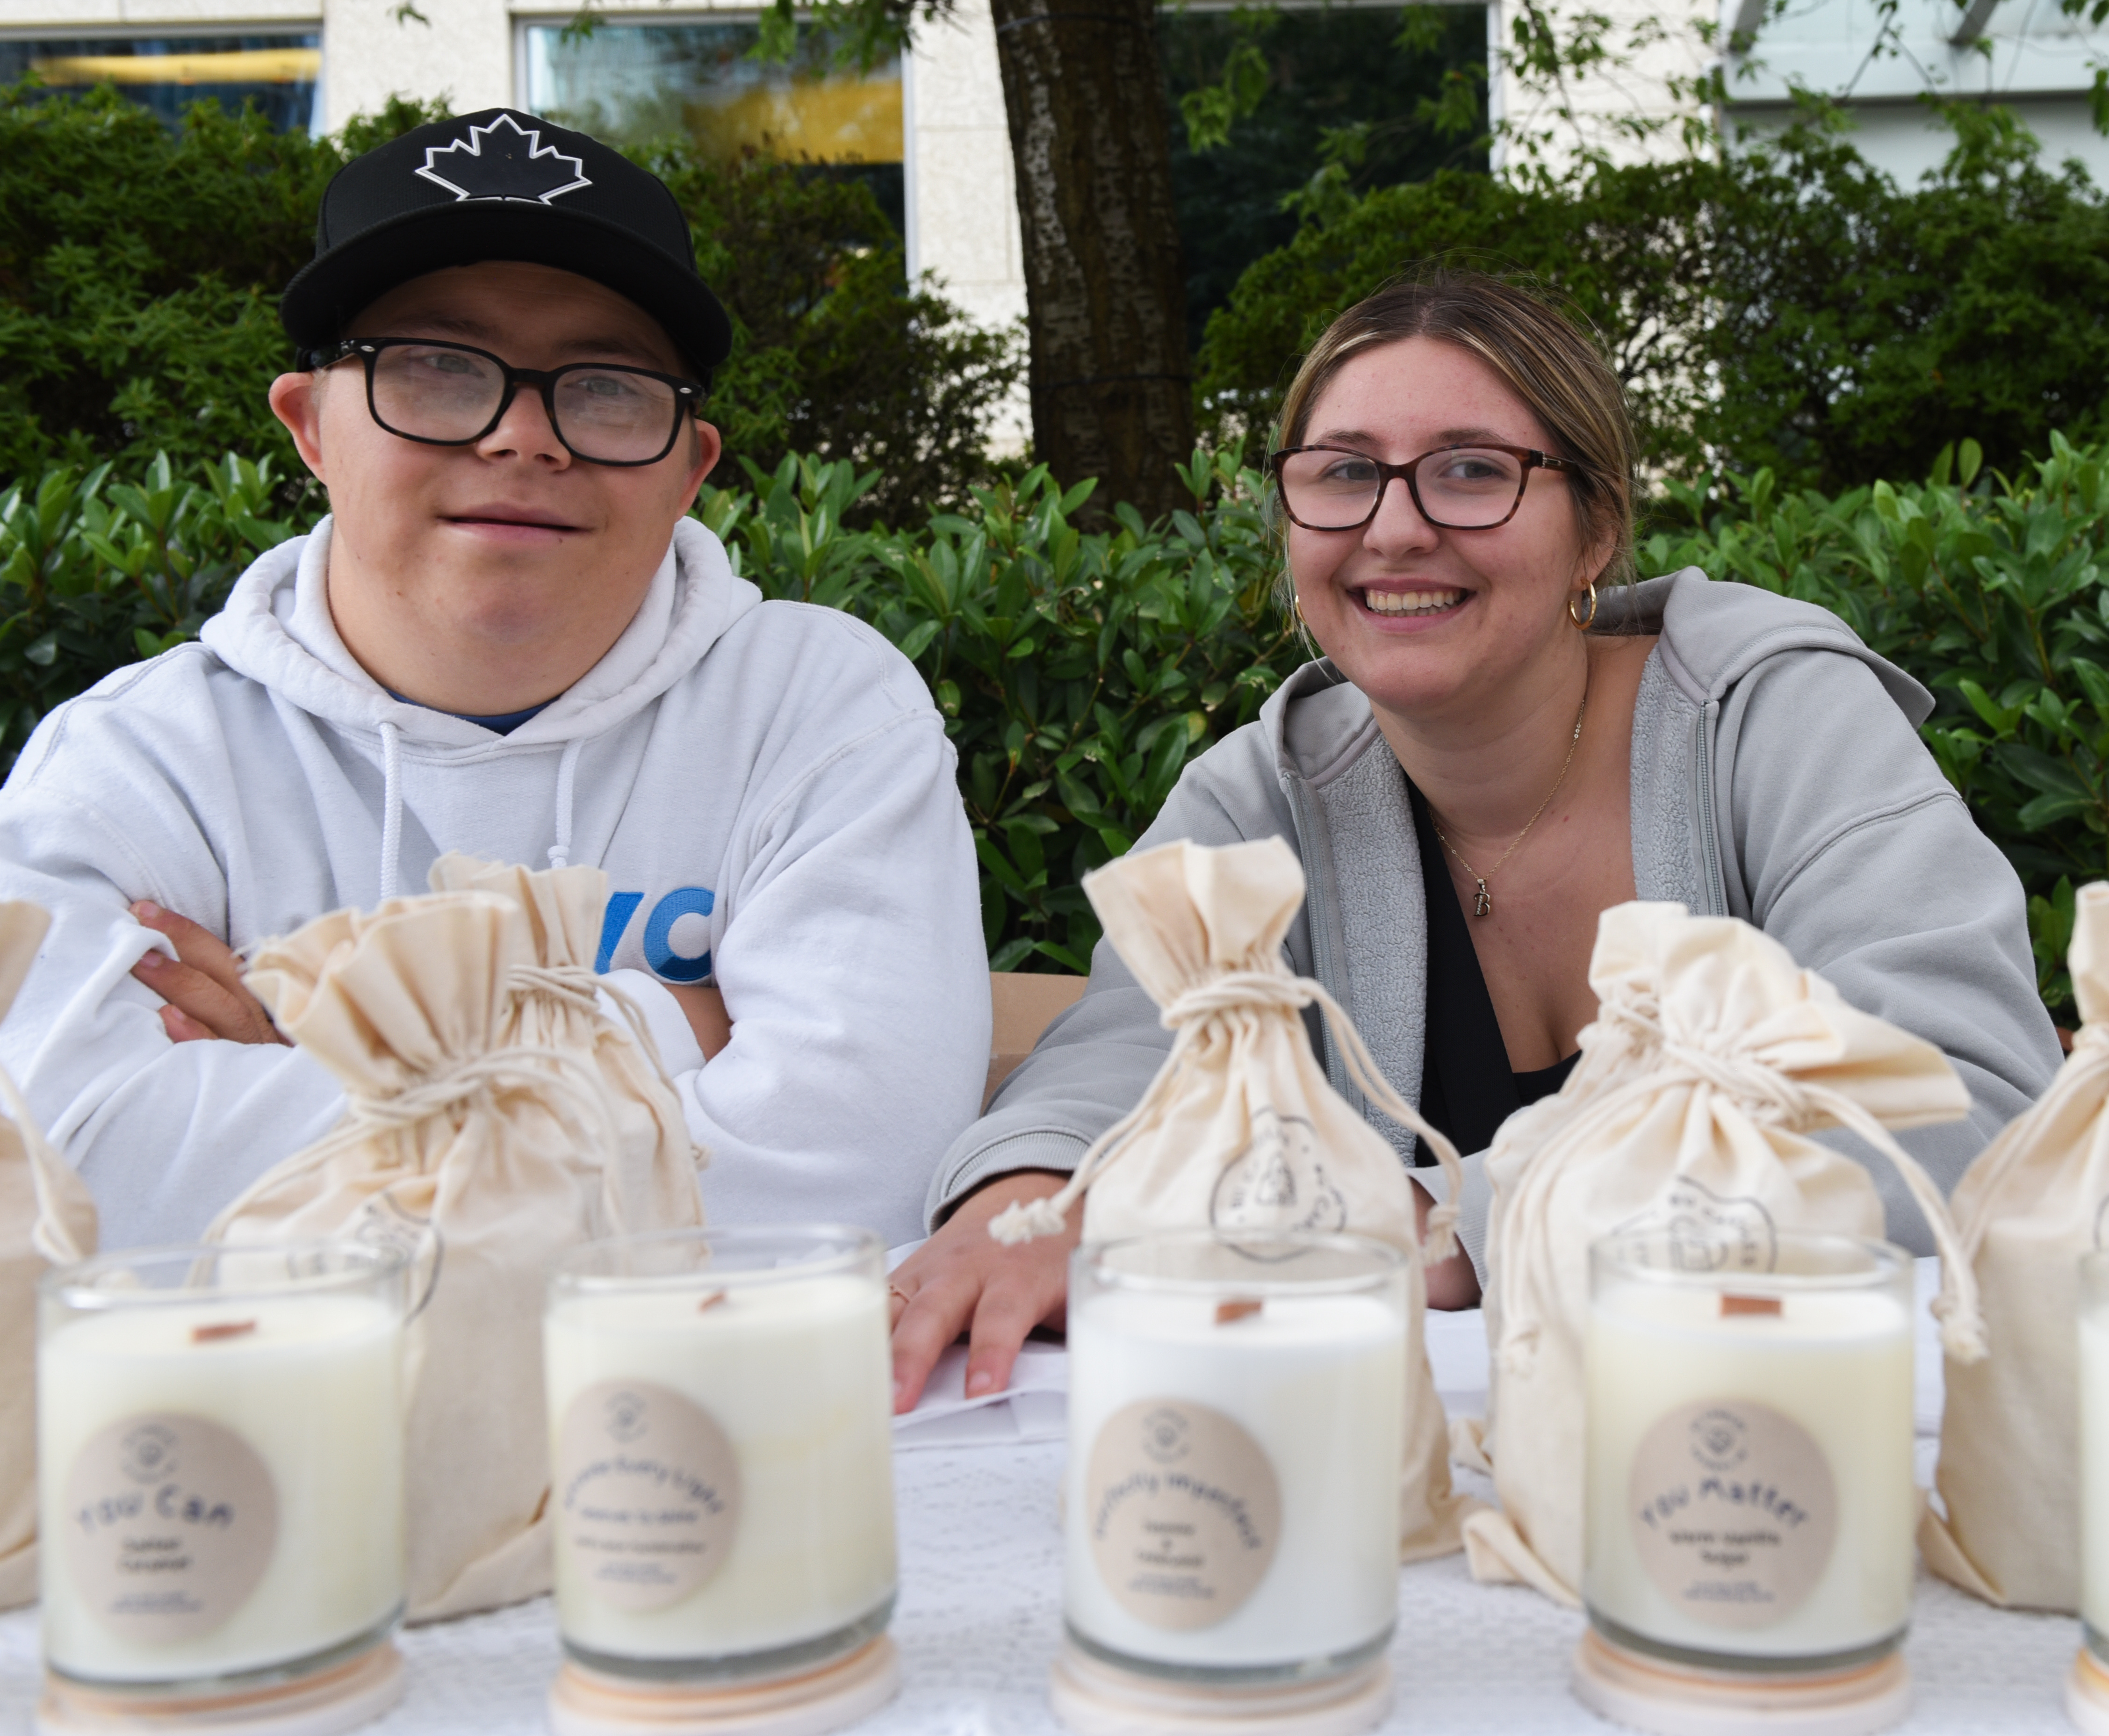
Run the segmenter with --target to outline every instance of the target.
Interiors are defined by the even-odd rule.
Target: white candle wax
[[[1646,1641],[1720,1657],[1822,1658],[1876,1647],[1905,1628],[1911,1608],[1917,1495],[1913,1461],[1913,1331],[1909,1310],[1894,1293],[1868,1288],[1812,1290],[1723,1306],[1723,1288],[1613,1279],[1603,1282],[1592,1304],[1587,1340],[1587,1544],[1583,1596],[1592,1612]]]
[[[2092,1644],[2098,1650],[2109,1644],[2109,1320],[2091,1300],[2084,1304],[2079,1325],[2080,1361],[2080,1482],[2082,1561],[2080,1611]]]
[[[43,1646],[48,1663],[67,1676],[106,1684],[198,1681],[256,1670],[312,1657],[386,1628],[404,1598],[400,1313],[373,1296],[338,1294],[155,1302],[76,1313],[53,1322],[40,1343],[38,1361]]]
[[[1109,1289],[1073,1297],[1069,1323],[1071,1446],[1066,1502],[1065,1615],[1073,1630],[1125,1657],[1178,1666],[1261,1669],[1337,1657],[1380,1639],[1396,1621],[1399,1486],[1403,1440],[1406,1356],[1402,1313],[1379,1295],[1270,1295],[1259,1310],[1219,1323],[1216,1296]]]
[[[891,1378],[885,1295],[869,1277],[830,1276],[726,1284],[720,1300],[700,1305],[714,1291],[693,1287],[558,1292],[545,1318],[545,1363],[555,1472],[556,1598],[565,1639],[600,1657],[645,1660],[723,1659],[767,1652],[823,1638],[874,1615],[894,1594],[896,1569],[891,1448]],[[580,1431],[567,1452],[567,1427]]]

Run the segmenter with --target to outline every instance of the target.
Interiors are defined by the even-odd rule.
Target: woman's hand
[[[1011,1203],[1053,1196],[1069,1178],[1064,1174],[1033,1171],[1006,1174],[985,1184],[961,1203],[942,1227],[892,1275],[895,1413],[913,1409],[941,1353],[971,1327],[964,1392],[974,1398],[1004,1389],[1023,1340],[1035,1325],[1060,1325],[1065,1317],[1068,1259],[1081,1237],[1082,1209],[1073,1209],[1067,1232],[1014,1245],[998,1244],[988,1233],[989,1223]]]
[[[1448,1311],[1469,1309],[1480,1305],[1481,1292],[1477,1275],[1461,1243],[1452,1255],[1442,1262],[1429,1264],[1425,1269],[1427,1302],[1429,1308]],[[1434,1203],[1430,1196],[1416,1181],[1413,1185],[1417,1233],[1425,1240],[1428,1214]]]
[[[148,902],[132,905],[129,911],[142,926],[166,936],[175,946],[178,957],[173,961],[158,950],[147,952],[133,969],[133,976],[164,999],[160,1015],[165,1031],[174,1043],[215,1038],[250,1044],[288,1044],[260,1001],[246,988],[242,960],[225,943],[197,924]]]

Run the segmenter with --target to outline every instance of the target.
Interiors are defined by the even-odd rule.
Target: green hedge
[[[1196,506],[1156,527],[1117,506],[1113,531],[1083,533],[1069,522],[1090,485],[1064,491],[1042,471],[975,493],[973,508],[897,534],[844,527],[874,481],[843,463],[789,458],[747,487],[707,491],[698,513],[725,539],[737,567],[768,594],[853,610],[901,647],[927,678],[960,751],[961,784],[982,865],[983,919],[996,967],[1083,969],[1098,930],[1077,883],[1086,870],[1125,849],[1154,815],[1187,760],[1246,721],[1306,653],[1270,595],[1276,559],[1259,508],[1259,478],[1228,458],[1197,454],[1186,478]],[[1926,482],[1879,483],[1835,496],[1781,489],[1770,472],[1671,486],[1640,554],[1645,574],[1698,563],[1711,574],[1825,604],[1937,693],[1928,744],[2026,883],[2045,1000],[2070,1014],[2063,963],[2075,884],[2109,872],[2109,449],[2053,438],[2050,456],[2008,477],[1985,468],[1974,442],[1940,454]],[[0,495],[0,756],[10,762],[42,712],[111,668],[192,636],[255,552],[305,527],[271,520],[272,467],[230,456],[186,481],[161,461],[133,480],[62,467]]]

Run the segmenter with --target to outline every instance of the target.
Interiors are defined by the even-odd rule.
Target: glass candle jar
[[[1326,1678],[1357,1669],[1383,1654],[1396,1621],[1400,1475],[1403,1449],[1408,1268],[1400,1251],[1357,1236],[1166,1232],[1080,1248],[1073,1260],[1068,1318],[1071,1446],[1066,1493],[1064,1609],[1069,1639],[1088,1658],[1129,1671],[1222,1689]]]
[[[581,1251],[552,1277],[544,1322],[545,1369],[553,1476],[556,1603],[567,1656],[594,1675],[642,1684],[765,1681],[814,1670],[872,1642],[888,1625],[896,1589],[888,1313],[882,1243],[871,1232],[835,1227],[690,1230],[606,1241]]]
[[[1586,1354],[1586,1535],[1583,1596],[1593,1630],[1614,1646],[1678,1666],[1730,1674],[1813,1675],[1860,1669],[1896,1650],[1909,1621],[1914,1568],[1913,1276],[1908,1256],[1889,1245],[1827,1235],[1780,1232],[1768,1270],[1689,1269],[1690,1244],[1653,1230],[1612,1236],[1594,1245]]]
[[[2080,1263],[2079,1373],[2079,1485],[2080,1517],[2080,1610],[2085,1650],[2101,1669],[2093,1673],[2098,1679],[2109,1675],[2109,1253],[2096,1251],[2083,1256]],[[2101,1727],[2109,1728],[2109,1680],[2102,1680],[2096,1698],[2102,1702]]]
[[[43,1649],[54,1679],[103,1693],[225,1697],[327,1673],[384,1643],[404,1607],[404,1262],[400,1254],[350,1243],[304,1243],[269,1248],[205,1246],[118,1252],[47,1274],[40,1283],[37,1363]]]

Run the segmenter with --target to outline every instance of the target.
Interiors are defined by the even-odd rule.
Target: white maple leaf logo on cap
[[[458,201],[490,199],[546,204],[563,194],[594,184],[585,174],[582,159],[540,143],[539,129],[522,128],[509,113],[503,113],[485,127],[472,125],[466,137],[427,150],[425,164],[413,172],[453,193]]]

